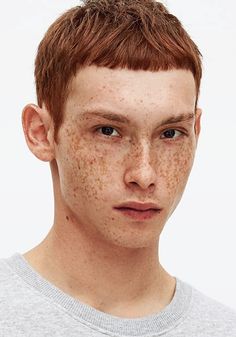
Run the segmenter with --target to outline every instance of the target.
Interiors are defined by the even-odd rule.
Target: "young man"
[[[55,198],[55,217],[52,229],[42,243],[23,255],[17,254],[0,262],[0,299],[1,303],[0,336],[71,336],[100,336],[231,337],[236,336],[236,314],[229,308],[207,297],[183,281],[169,274],[160,263],[158,254],[159,238],[165,224],[177,205],[183,193],[193,162],[199,134],[201,111],[197,105],[201,76],[200,52],[183,28],[177,18],[169,13],[162,4],[151,0],[87,0],[83,6],[73,8],[59,18],[49,29],[39,46],[35,67],[38,105],[30,104],[25,107],[22,118],[26,141],[33,154],[41,160],[50,162]]]

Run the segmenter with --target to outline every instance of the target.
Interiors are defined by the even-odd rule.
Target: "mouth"
[[[163,210],[156,205],[157,204],[149,203],[144,204],[133,202],[132,202],[130,203],[123,204],[117,207],[114,207],[114,209],[123,215],[130,218],[137,220],[147,220],[153,218],[159,214]]]

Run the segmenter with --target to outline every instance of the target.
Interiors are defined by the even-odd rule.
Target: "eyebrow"
[[[117,122],[125,124],[131,124],[130,120],[126,117],[122,115],[104,110],[91,110],[93,111],[86,110],[82,115],[83,118],[94,116],[101,117],[108,120]],[[169,124],[175,124],[175,123],[191,121],[195,116],[195,115],[194,111],[190,113],[183,113],[177,116],[171,116],[167,118],[162,120],[159,125],[159,127],[162,126]]]
[[[195,113],[193,112],[189,113],[184,114],[184,113],[177,116],[173,116],[169,117],[168,118],[161,121],[160,126],[162,126],[168,124],[173,124],[181,122],[186,122],[190,121],[195,118]]]
[[[113,112],[111,112],[104,110],[96,110],[91,111],[87,110],[83,113],[82,112],[82,117],[86,118],[88,116],[94,116],[101,117],[108,120],[112,121],[116,121],[116,122],[129,124],[130,122],[130,120],[124,116],[121,115]]]

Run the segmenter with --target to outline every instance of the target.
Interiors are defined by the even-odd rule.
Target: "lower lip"
[[[132,209],[122,208],[117,208],[116,210],[123,214],[123,215],[131,218],[137,220],[145,220],[150,219],[158,215],[161,211],[162,210],[156,210],[150,209],[145,211],[141,211]]]

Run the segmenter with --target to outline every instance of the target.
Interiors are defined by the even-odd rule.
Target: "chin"
[[[116,238],[110,238],[109,243],[113,244],[115,246],[122,248],[134,249],[149,248],[155,246],[156,248],[157,244],[157,235],[154,237],[150,238],[150,236],[147,236],[144,235],[137,237],[132,236],[128,238],[126,237],[122,237],[120,236]]]
[[[157,247],[157,242],[155,241],[156,242],[150,241],[152,242],[148,241],[150,242],[126,242],[122,244],[118,245],[117,243],[117,246],[128,249],[142,249],[146,248]]]

